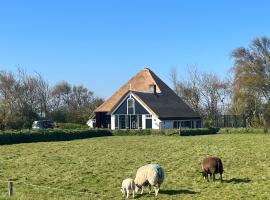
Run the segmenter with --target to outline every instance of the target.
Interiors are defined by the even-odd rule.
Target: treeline
[[[217,75],[213,73],[205,73],[201,72],[194,66],[188,68],[187,78],[179,77],[176,70],[172,70],[170,77],[175,91],[188,105],[201,114],[204,120],[205,126],[213,126],[220,115],[234,115],[241,116],[247,126],[256,127],[261,127],[270,126],[270,58],[270,39],[265,37],[253,39],[248,47],[240,47],[232,51],[231,56],[234,61],[233,65],[229,72],[227,77],[221,78]]]
[[[28,75],[25,71],[18,69],[17,73],[6,71],[0,71],[0,129],[13,129],[30,128],[34,120],[43,119],[51,119],[57,122],[68,122],[85,124],[94,109],[104,101],[104,100],[94,95],[94,93],[87,88],[81,85],[72,85],[65,81],[63,81],[51,87],[45,79],[40,74]]]

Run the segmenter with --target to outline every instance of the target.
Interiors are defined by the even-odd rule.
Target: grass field
[[[162,165],[165,171],[165,180],[157,199],[206,199],[261,199],[270,199],[270,136],[250,134],[246,135],[234,134],[227,135],[219,134],[219,135],[184,137],[170,136],[119,136],[96,138],[63,142],[32,143],[0,146],[0,197],[5,200],[7,191],[7,179],[14,180],[14,195],[13,199],[34,200],[41,199],[121,199],[120,188],[122,180],[128,177],[134,178],[137,168],[148,163],[158,163]],[[201,160],[208,155],[215,155],[222,158],[224,166],[224,182],[207,182],[203,180],[199,172]],[[154,193],[149,195],[146,190],[144,195],[136,195],[136,199],[154,199]]]

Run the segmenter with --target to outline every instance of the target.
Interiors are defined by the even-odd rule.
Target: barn
[[[92,116],[87,123],[91,127],[118,129],[161,129],[184,128],[200,128],[202,124],[201,116],[192,109],[168,86],[152,71],[148,68],[145,68],[140,71],[125,84],[120,88],[108,99],[96,109]]]

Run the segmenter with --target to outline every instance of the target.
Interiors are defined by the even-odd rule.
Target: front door
[[[131,115],[131,129],[138,129],[138,124],[137,115]]]
[[[152,119],[146,119],[146,129],[152,129]]]

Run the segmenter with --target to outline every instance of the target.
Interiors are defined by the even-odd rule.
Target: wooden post
[[[10,181],[8,183],[8,195],[10,198],[13,194],[13,183],[14,182]]]

